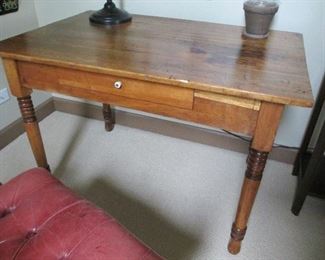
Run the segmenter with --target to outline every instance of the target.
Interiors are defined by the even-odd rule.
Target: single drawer
[[[155,83],[133,79],[114,76],[99,73],[87,72],[78,70],[38,64],[26,62],[18,62],[18,66],[19,72],[23,86],[27,87],[62,93],[75,96],[78,96],[78,91],[85,91],[109,94],[140,100],[147,101],[158,104],[162,104],[187,109],[192,109],[194,92],[193,90],[180,87],[170,86],[163,84]]]

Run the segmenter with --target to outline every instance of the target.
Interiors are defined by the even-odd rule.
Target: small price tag
[[[0,15],[3,15],[9,13],[18,11],[19,4],[18,1],[20,0],[0,0]]]

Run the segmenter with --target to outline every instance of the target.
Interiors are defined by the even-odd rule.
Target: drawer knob
[[[122,87],[122,82],[121,81],[117,81],[114,83],[114,87],[117,89],[121,89]]]

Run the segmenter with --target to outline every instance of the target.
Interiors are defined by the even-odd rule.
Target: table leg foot
[[[115,122],[114,118],[113,113],[109,104],[103,104],[103,115],[105,123],[105,129],[107,132],[111,132],[114,128]]]
[[[231,238],[228,244],[228,252],[234,255],[238,254],[240,252],[241,246],[241,241],[237,241],[232,239]]]
[[[235,221],[232,226],[231,237],[230,241],[228,245],[228,251],[233,254],[239,253],[241,246],[241,241],[244,239],[247,227],[247,224],[260,183],[265,166],[267,160],[268,152],[263,152],[250,148],[249,154],[247,160],[247,168],[239,202]]]
[[[239,253],[241,248],[241,242],[244,238],[247,228],[241,229],[237,227],[235,223],[234,222],[232,228],[231,233],[231,237],[228,246],[228,250],[231,254],[235,254],[234,255]]]

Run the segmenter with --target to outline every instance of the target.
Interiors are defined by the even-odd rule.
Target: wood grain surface
[[[268,153],[271,151],[273,143],[280,121],[283,111],[284,105],[263,102],[260,109],[252,142],[247,160],[247,167],[239,201],[238,204],[236,216],[232,229],[231,239],[228,245],[228,251],[233,254],[237,254],[240,250],[241,246],[241,240],[244,238],[247,227],[248,220],[252,210],[253,206],[260,184],[265,166],[267,161]],[[239,234],[239,239],[236,238],[236,233]]]
[[[33,92],[32,91],[31,89],[27,89],[21,86],[20,77],[18,73],[17,63],[13,60],[7,59],[3,59],[3,63],[7,78],[10,88],[11,94],[17,97],[24,97],[29,95]]]
[[[0,47],[0,56],[8,58],[58,66],[102,73],[130,78],[200,90],[275,103],[303,106],[312,106],[313,99],[307,70],[302,35],[295,33],[272,31],[268,39],[262,40],[249,39],[242,36],[243,27],[200,22],[135,15],[132,23],[110,27],[94,26],[88,23],[89,11],[81,14],[1,42]]]
[[[195,91],[194,95],[195,97],[209,100],[227,104],[238,106],[251,109],[258,111],[260,110],[261,102],[259,101],[248,99],[236,97],[232,97],[227,95],[218,94],[209,92],[197,91]]]
[[[77,84],[65,85],[67,84],[59,84],[57,80],[55,81],[54,76],[48,77],[44,77],[36,70],[25,70],[30,66],[21,66],[21,64],[17,67],[20,68],[21,83],[23,88],[29,89],[35,89],[67,95],[95,101],[106,104],[110,104],[130,108],[147,112],[189,121],[237,132],[252,136],[254,132],[259,111],[238,106],[209,100],[196,97],[192,100],[193,104],[192,109],[184,108],[174,105],[164,104],[164,102],[169,103],[167,99],[163,100],[149,100],[148,96],[144,98],[132,98],[107,91],[92,89],[87,90],[81,87]]]
[[[155,103],[190,109],[191,110],[193,106],[193,90],[187,88],[165,85],[167,84],[155,83],[150,83],[143,81],[122,77],[112,76],[100,73],[84,72],[73,69],[66,69],[53,66],[36,64],[25,62],[18,62],[18,68],[22,84],[29,87],[40,86],[44,87],[49,86],[52,88],[59,89],[64,86],[78,89],[82,92],[87,91],[94,91],[141,100],[150,101]],[[123,85],[118,89],[114,87],[114,83],[118,81]]]

